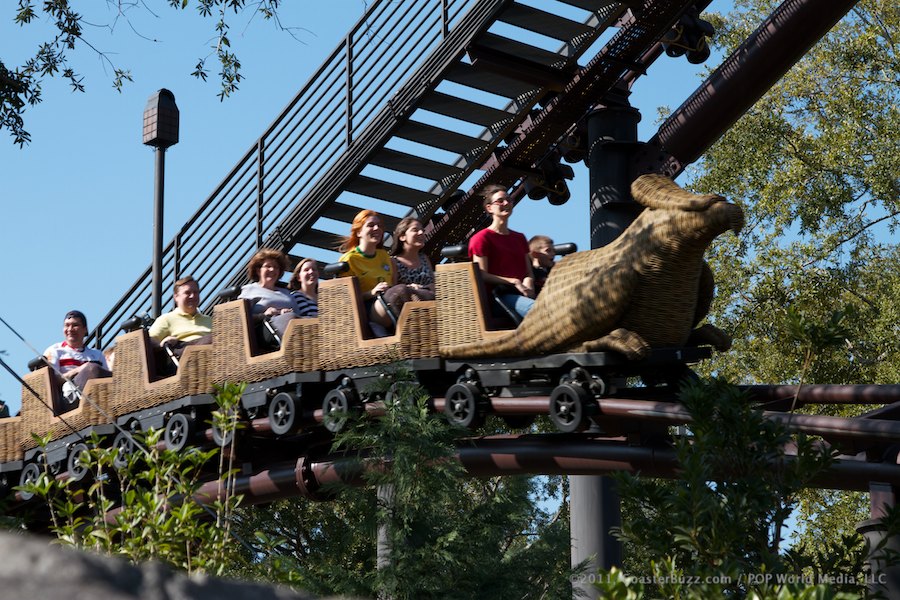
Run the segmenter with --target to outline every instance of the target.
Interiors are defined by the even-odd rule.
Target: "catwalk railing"
[[[207,297],[206,308],[212,305],[214,292],[226,286],[241,269],[249,254],[267,239],[278,236],[277,225],[316,180],[340,156],[386,103],[418,63],[453,29],[467,9],[486,0],[441,0],[437,2],[396,2],[375,0],[327,59],[163,250],[163,281],[171,281],[187,273],[201,281]],[[89,338],[90,344],[105,348],[114,340],[118,324],[130,317],[151,310],[151,270],[149,265],[94,329]]]

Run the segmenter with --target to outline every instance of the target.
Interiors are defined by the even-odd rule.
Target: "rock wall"
[[[120,559],[79,551],[54,544],[50,539],[22,533],[0,531],[0,597],[27,600],[180,600],[307,600],[314,596],[297,593],[287,588],[204,576],[192,577],[157,563],[134,566]]]

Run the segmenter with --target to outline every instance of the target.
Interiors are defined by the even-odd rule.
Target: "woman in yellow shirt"
[[[396,269],[390,256],[384,248],[384,232],[380,216],[375,211],[363,210],[356,215],[352,222],[350,234],[338,248],[343,254],[338,260],[349,263],[349,270],[342,275],[357,277],[370,320],[388,329],[393,328],[393,323],[383,304],[375,301],[377,295],[386,293],[396,282]]]

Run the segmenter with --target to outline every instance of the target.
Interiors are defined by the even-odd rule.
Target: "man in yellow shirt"
[[[212,342],[211,332],[212,318],[199,312],[200,292],[199,285],[193,277],[185,277],[176,281],[173,287],[176,309],[170,312],[159,316],[150,327],[149,336],[160,345],[171,348],[176,357],[180,357],[186,345],[207,344]]]

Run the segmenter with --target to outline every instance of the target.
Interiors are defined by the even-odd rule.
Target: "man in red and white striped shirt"
[[[48,364],[65,380],[74,383],[79,389],[83,389],[88,380],[103,377],[109,377],[111,373],[105,356],[99,349],[85,347],[84,342],[87,332],[86,318],[82,312],[77,310],[72,310],[66,314],[63,327],[64,341],[50,346],[44,353],[44,357]]]

